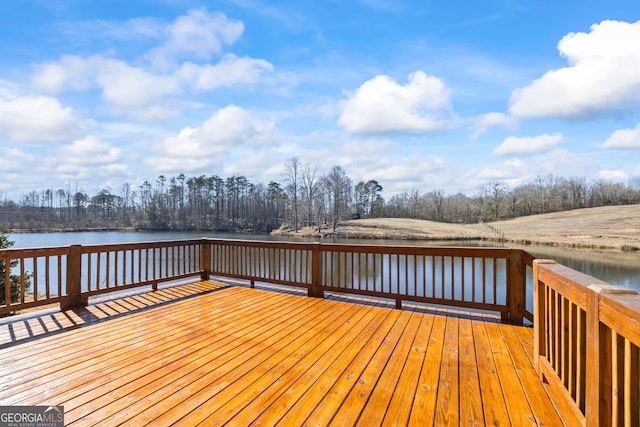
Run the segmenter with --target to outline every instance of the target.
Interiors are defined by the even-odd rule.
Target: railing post
[[[81,291],[82,247],[81,245],[70,245],[68,255],[67,253],[66,274],[66,288],[67,298],[60,303],[61,310],[65,310],[76,307],[86,306],[88,303],[88,297],[82,295]]]
[[[555,260],[541,259],[537,259],[533,261],[533,319],[534,333],[534,366],[539,376],[544,381],[540,367],[540,356],[547,356],[546,339],[546,320],[545,287],[546,285],[539,279],[541,264],[557,264]]]
[[[586,402],[585,414],[587,426],[612,426],[612,410],[613,388],[612,368],[613,364],[611,329],[600,322],[600,310],[601,294],[636,294],[633,290],[619,286],[597,284],[587,287],[586,316],[586,359],[590,367],[586,383]]]
[[[526,310],[526,266],[523,262],[522,254],[522,250],[518,249],[510,249],[509,252],[507,285],[506,294],[508,312],[502,314],[502,321],[522,325],[523,323]]]
[[[323,269],[322,266],[321,245],[319,242],[313,245],[312,252],[312,258],[311,256],[312,264],[311,268],[312,274],[312,279],[311,284],[308,290],[308,296],[313,297],[324,298],[324,292],[322,288],[322,273]]]
[[[201,243],[200,264],[201,276],[201,280],[209,280],[212,268],[211,267],[212,244],[209,239],[203,238]]]
[[[605,426],[610,425],[611,399],[606,392],[608,383],[610,385],[611,360],[607,351],[607,341],[608,329],[599,322],[599,313],[600,293],[588,288],[586,306],[586,359],[591,367],[586,383],[585,412],[587,426]]]

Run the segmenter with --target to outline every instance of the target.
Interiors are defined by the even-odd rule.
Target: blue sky
[[[640,2],[613,0],[518,1],[514,0],[456,1],[327,0],[323,1],[191,0],[11,0],[4,2],[0,24],[0,198],[18,199],[31,190],[70,188],[92,194],[106,187],[116,194],[125,182],[136,188],[145,180],[153,182],[158,176],[243,175],[255,183],[284,182],[284,165],[292,156],[327,173],[333,165],[341,165],[354,182],[375,179],[384,187],[383,197],[407,191],[474,194],[481,185],[499,180],[511,187],[532,181],[538,174],[626,182],[640,180]]]

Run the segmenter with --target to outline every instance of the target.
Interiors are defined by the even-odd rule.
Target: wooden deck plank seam
[[[61,351],[61,346],[59,338],[54,347],[47,346],[43,348],[38,348],[33,352],[24,354],[20,363],[14,366],[14,372],[0,379],[0,384],[11,381],[16,377],[20,377],[23,381],[28,379],[21,374],[21,363],[27,365],[32,362],[32,357],[42,361],[43,356],[48,356],[45,363],[41,363],[41,369],[45,369],[48,366],[56,366],[68,359],[74,359],[77,364],[76,354],[83,354],[88,348],[94,348],[95,343],[99,343],[104,352],[113,352],[114,348],[107,345],[111,337],[117,337],[120,342],[128,336],[136,337],[136,331],[130,328],[127,321],[123,319],[122,329],[117,328],[114,332],[109,328],[109,334],[96,334],[95,327],[83,330],[81,334],[67,332],[67,337],[73,337],[73,339],[66,342],[65,347],[70,350],[65,351]],[[151,327],[156,332],[157,336],[167,335],[165,328],[166,324],[182,317],[182,314],[176,314],[175,317],[162,318],[160,323],[155,317],[151,318],[146,317],[144,322],[138,323],[139,327]],[[122,342],[119,347],[131,346],[129,342]],[[118,335],[120,330],[126,331],[128,335]],[[193,310],[199,310],[197,303],[193,303]],[[136,321],[137,317],[133,315],[130,321]],[[80,335],[80,340],[76,339],[76,335]],[[100,352],[91,354],[94,356]]]
[[[171,393],[166,394],[167,388],[171,386],[171,382],[164,386],[160,383],[157,382],[152,384],[154,389],[150,393],[133,401],[130,406],[141,407],[145,405],[149,406],[153,406],[164,400],[163,393],[171,396]],[[191,371],[185,371],[183,365],[180,377],[173,380],[175,381],[184,380],[188,372],[189,373],[204,371],[204,369],[196,363],[194,363]],[[105,419],[102,413],[109,405],[99,409],[91,414],[91,417],[84,422],[91,422],[92,418],[100,422]],[[221,358],[224,360],[224,356],[229,357],[229,353],[225,351],[221,351],[217,355],[214,350],[213,356]],[[311,308],[318,304],[320,301],[308,301],[307,303]],[[196,387],[196,381],[190,382],[190,387],[192,388]],[[120,422],[112,416],[108,419],[116,423]],[[172,408],[165,403],[167,402],[163,402],[165,410]],[[325,312],[317,314],[328,315],[332,312],[327,310]],[[166,383],[171,378],[165,377],[161,379]],[[206,376],[204,377],[198,377],[197,381],[202,381]],[[121,413],[119,417],[126,416],[126,413]],[[303,317],[306,313],[302,313],[297,317]],[[131,393],[141,388],[139,387],[134,390]],[[229,364],[229,359],[224,362]],[[231,362],[237,361],[239,359],[237,358]],[[291,329],[291,325],[286,325]],[[263,339],[268,339],[268,337],[263,337]],[[204,372],[205,376],[208,372]],[[273,330],[268,332],[274,332]]]
[[[69,370],[77,371],[76,375],[70,377],[66,377],[67,381],[76,377],[83,377],[83,371],[81,369],[86,365],[78,364],[78,360],[74,360],[73,365],[69,366]],[[164,337],[164,341],[171,341],[172,337],[167,335],[163,324],[159,324],[154,326],[156,327],[158,333],[150,336],[146,335],[148,337],[153,339],[157,336]],[[115,351],[111,350],[108,355],[114,360],[112,361],[118,369],[126,368],[128,365],[119,364],[118,359],[115,359],[116,356],[124,357],[124,354],[119,354]],[[141,350],[136,348],[131,348],[127,345],[124,349],[133,354],[127,358],[126,356],[127,363],[132,360],[134,355]],[[212,313],[208,318],[204,318],[201,320],[206,321],[210,319],[215,321],[219,321],[223,319],[217,318],[215,313]],[[258,315],[262,311],[256,311],[255,307],[247,307],[246,312],[257,312]],[[110,372],[107,367],[103,367],[101,374],[103,375]],[[52,380],[44,374],[40,377],[48,380],[47,383],[52,384]],[[85,367],[92,370],[95,369],[95,365],[89,364]],[[104,347],[110,349],[116,348],[106,344]],[[245,312],[237,313],[236,316],[243,316]],[[54,366],[59,367],[60,361],[56,361]],[[149,357],[153,354],[154,349],[150,349]],[[190,320],[184,320],[185,324],[190,323]],[[205,335],[202,339],[209,339]],[[154,344],[158,345],[158,342],[154,340]],[[36,390],[30,389],[30,392],[32,393]],[[179,325],[173,324],[173,328]],[[197,345],[197,341],[192,343]],[[269,310],[268,306],[265,310]]]
[[[300,425],[305,424],[364,425],[419,425],[452,424],[563,425],[533,367],[531,352],[531,329],[502,324],[494,316],[409,304],[396,311],[388,300],[342,295],[320,299],[306,297],[304,290],[293,292],[270,290],[205,281],[147,293],[134,293],[116,298],[101,297],[85,309],[65,313],[29,314],[10,321],[0,321],[0,345],[0,401],[16,404],[64,404],[67,425],[170,424],[190,425]]]

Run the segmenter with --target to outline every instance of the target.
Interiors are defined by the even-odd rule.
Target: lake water
[[[170,240],[192,239],[204,237],[235,239],[282,241],[292,239],[260,234],[231,234],[192,232],[65,232],[63,233],[12,233],[8,234],[9,239],[15,242],[13,248],[27,248],[61,246],[73,244],[87,245]],[[604,253],[589,251],[579,251],[543,246],[519,246],[536,257],[541,258],[553,259],[569,267],[605,281],[612,284],[627,287],[640,292],[640,253]],[[364,244],[384,244],[422,246],[441,246],[452,245],[452,242],[412,241],[396,240],[355,240],[337,239],[330,242],[339,243]],[[478,242],[465,242],[458,245],[475,246]],[[314,239],[296,239],[302,241],[309,241]],[[481,244],[487,246],[486,242]]]

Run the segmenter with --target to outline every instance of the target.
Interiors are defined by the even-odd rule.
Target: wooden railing
[[[0,314],[5,314],[14,311],[48,304],[59,303],[64,304],[66,300],[66,267],[69,251],[68,246],[58,248],[20,249],[10,249],[0,250],[0,271],[4,271],[4,276],[2,282],[4,286],[4,294],[0,301],[4,301],[4,304],[0,304]]]
[[[532,292],[527,290],[527,277],[532,278],[532,257],[524,251],[504,248],[477,248],[323,244],[210,239],[205,238],[195,240],[83,246],[75,245],[66,247],[39,249],[13,249],[0,251],[0,262],[17,263],[15,267],[7,270],[6,274],[24,278],[18,300],[5,299],[5,304],[0,306],[0,314],[45,304],[60,303],[63,309],[86,305],[90,296],[149,284],[155,289],[158,283],[198,275],[206,279],[211,275],[274,283],[307,288],[310,296],[322,297],[326,291],[357,294],[394,299],[399,308],[404,300],[500,312],[503,320],[518,323],[533,319],[533,313],[527,308]]]
[[[5,272],[4,283],[17,282],[17,298],[12,298],[10,286],[5,286],[4,304],[0,304],[0,315],[33,307],[59,303],[63,309],[87,304],[89,296],[117,291],[135,287],[151,285],[155,290],[159,283],[202,274],[201,255],[203,246],[208,246],[207,242],[199,239],[177,241],[107,245],[73,246],[30,249],[10,249],[0,250],[0,262]]]
[[[547,384],[551,396],[559,407],[568,408],[564,413],[568,420],[568,425],[609,426],[640,426],[640,295],[629,289],[611,285],[549,260],[534,260],[534,345],[535,365],[543,381]]]
[[[527,271],[532,265],[533,257],[521,250],[500,248],[483,248],[431,247],[265,242],[211,239],[211,251],[204,268],[213,275],[284,284],[307,288],[311,296],[323,297],[325,291],[357,294],[394,299],[399,308],[402,301],[412,301],[500,312],[503,320],[520,323],[525,319],[533,320],[533,314],[527,308]]]

